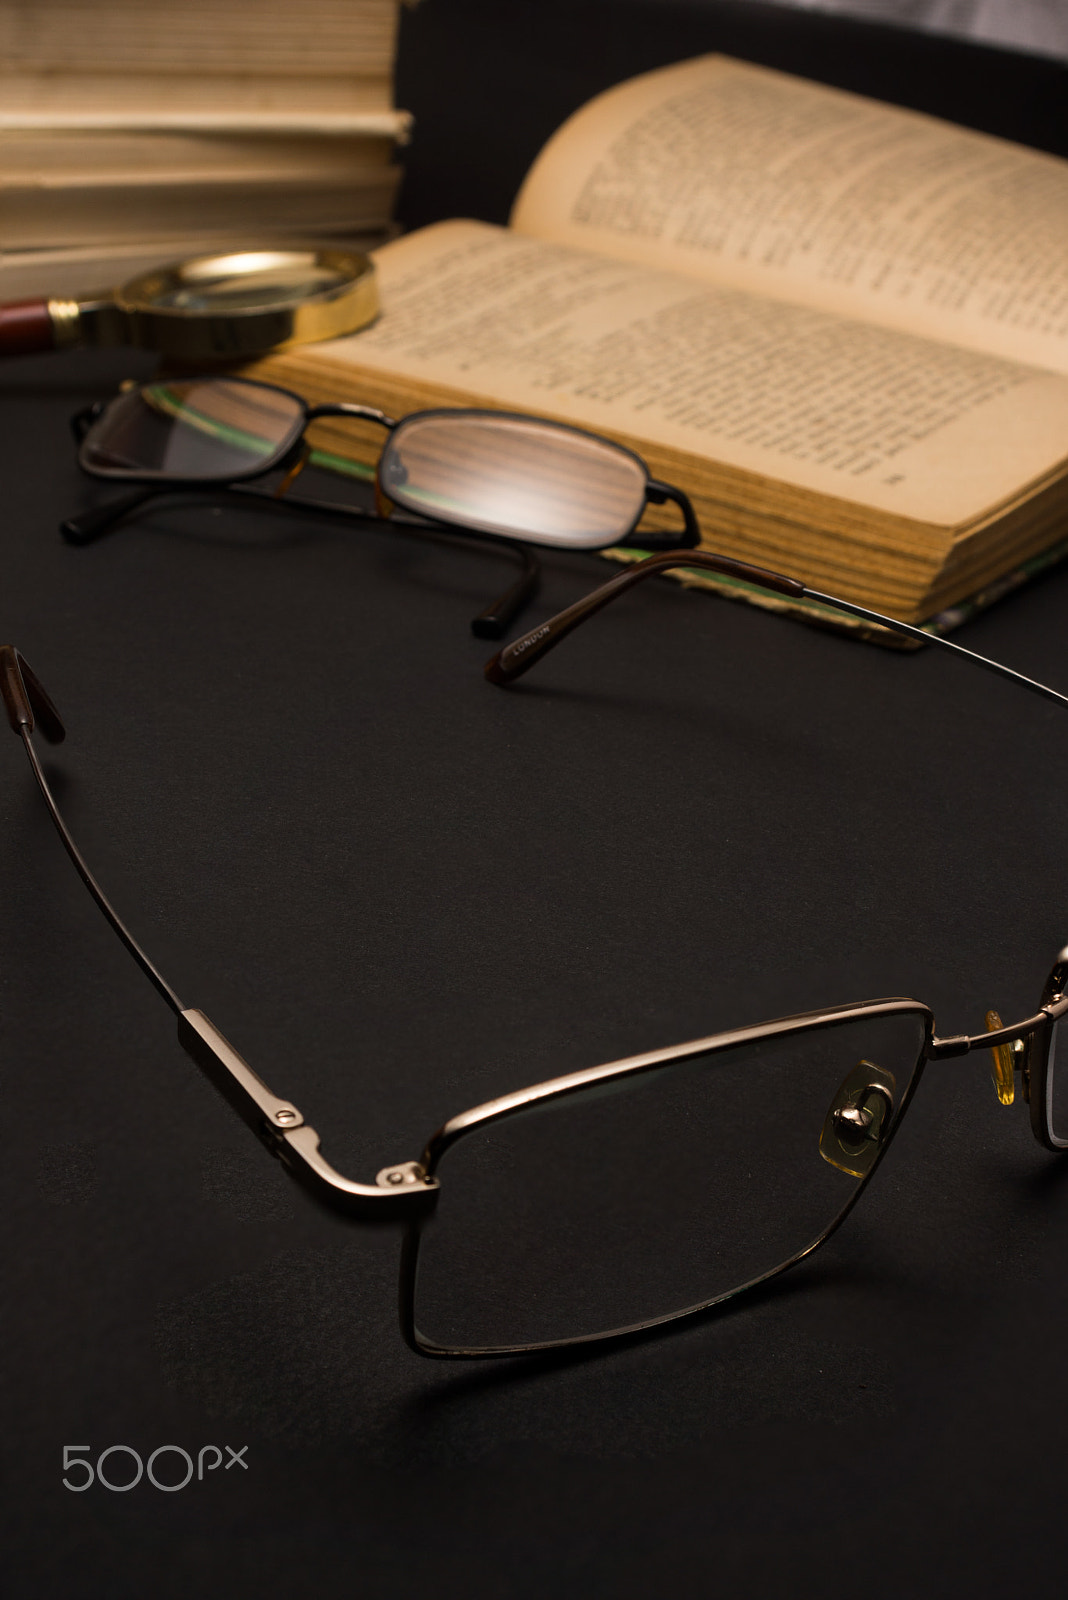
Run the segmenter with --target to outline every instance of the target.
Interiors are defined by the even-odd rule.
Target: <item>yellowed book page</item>
[[[512,226],[520,232],[849,315],[1068,373],[1068,162],[928,117],[724,57],[707,56],[645,75],[606,92],[577,112],[549,142],[529,174],[513,212]]]
[[[239,230],[256,239],[281,217],[291,235],[317,236],[377,229],[384,238],[400,176],[400,168],[381,167],[350,175],[343,181],[333,175],[282,176],[278,178],[223,170],[214,174],[172,172],[161,182],[158,174],[139,174],[68,186],[38,183],[0,186],[5,246],[11,250],[86,246],[124,240],[132,243],[181,231],[230,236]]]
[[[1062,464],[1068,451],[1068,382],[1046,372],[836,316],[533,240],[481,223],[451,221],[392,242],[376,253],[383,305],[380,322],[364,333],[316,347],[308,362],[403,375],[420,383],[474,392],[495,404],[555,416],[590,428],[668,446],[861,505],[949,527],[964,523]],[[339,373],[339,393],[351,390]]]
[[[0,56],[13,70],[85,72],[115,71],[210,72],[259,74],[332,76],[353,71],[389,77],[393,67],[399,0],[317,0],[301,5],[288,0],[255,0],[254,4],[221,5],[213,0],[51,0],[0,0]]]
[[[226,171],[268,177],[320,178],[332,174],[360,181],[367,169],[388,165],[394,149],[393,141],[380,135],[253,134],[110,130],[48,130],[8,132],[0,125],[0,192],[29,182],[65,186],[116,178],[145,182],[179,172],[213,175]]]
[[[388,76],[365,77],[355,73],[326,77],[257,77],[252,75],[116,73],[14,73],[0,69],[0,130],[76,129],[180,129],[193,132],[368,133],[405,138],[412,118],[392,109],[392,85]]]
[[[145,271],[185,257],[247,249],[248,235],[187,233],[179,238],[168,236],[133,242],[119,241],[101,245],[50,249],[0,250],[0,299],[38,298],[42,296],[73,298],[107,292]],[[382,242],[383,228],[363,232],[330,234],[311,241],[305,236],[257,229],[257,238],[283,249],[315,247],[365,251]]]

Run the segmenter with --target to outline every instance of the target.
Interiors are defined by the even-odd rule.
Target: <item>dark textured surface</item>
[[[0,638],[19,644],[68,719],[69,742],[47,756],[75,832],[107,888],[168,977],[323,1133],[325,1152],[356,1177],[413,1154],[442,1118],[491,1094],[633,1051],[808,1007],[899,993],[931,1003],[945,1032],[1030,1013],[1068,922],[1063,846],[1068,740],[1057,709],[949,661],[883,653],[661,583],[645,585],[566,644],[514,691],[488,688],[467,623],[501,576],[489,557],[410,537],[239,513],[162,509],[84,551],[60,543],[57,520],[102,492],[77,476],[65,419],[136,363],[118,358],[43,357],[0,370],[4,478]],[[564,1361],[447,1367],[411,1356],[395,1330],[396,1236],[336,1221],[310,1207],[181,1054],[168,1013],[107,929],[60,852],[16,740],[7,735],[0,781],[4,1274],[5,1593],[22,1598],[431,1593],[439,1597],[732,1595],[1010,1596],[1051,1590],[1061,1574],[1063,1349],[1068,1326],[1068,1168],[1033,1143],[1024,1108],[999,1108],[982,1057],[932,1066],[894,1148],[850,1224],[809,1264],[761,1295],[658,1341]],[[63,1490],[62,1445],[248,1445],[248,1469],[220,1470],[178,1494]],[[961,641],[1067,689],[1068,571],[1060,571],[969,627]],[[550,556],[538,615],[570,602],[604,571],[594,559]]]

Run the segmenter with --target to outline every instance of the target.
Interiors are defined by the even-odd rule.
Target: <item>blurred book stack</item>
[[[392,155],[407,131],[407,117],[393,108],[393,70],[399,0],[121,0],[0,0],[0,298],[71,295],[108,287],[171,258],[260,243],[369,248],[387,236],[399,172]]]

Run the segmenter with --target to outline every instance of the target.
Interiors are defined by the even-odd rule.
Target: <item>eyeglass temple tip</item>
[[[1,645],[0,650],[0,691],[12,730],[20,735],[32,733],[37,727],[48,742],[58,745],[65,737],[65,728],[58,710],[18,649],[11,645]]]
[[[805,586],[798,580],[707,551],[685,548],[648,555],[525,635],[503,647],[484,667],[484,675],[489,682],[502,686],[516,680],[581,623],[645,578],[675,568],[699,568],[711,570],[793,598],[805,596]]]
[[[59,531],[67,542],[76,545],[85,545],[93,542],[111,529],[128,513],[139,508],[150,500],[168,492],[174,486],[166,485],[150,485],[141,487],[121,498],[80,512],[60,522]]]

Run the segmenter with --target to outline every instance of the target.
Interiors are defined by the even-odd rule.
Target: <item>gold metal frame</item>
[[[427,1357],[474,1358],[517,1354],[633,1336],[705,1310],[778,1275],[816,1250],[840,1225],[877,1169],[913,1096],[927,1063],[963,1056],[977,1050],[1010,1048],[1013,1068],[1019,1071],[1036,1138],[1051,1151],[1068,1148],[1051,1127],[1050,1061],[1055,1025],[1068,1014],[1068,945],[1059,952],[1043,990],[1039,1010],[1018,1022],[973,1035],[936,1036],[932,1011],[921,1002],[901,997],[795,1015],[619,1060],[546,1081],[484,1103],[451,1118],[429,1139],[419,1159],[396,1162],[379,1169],[372,1184],[344,1178],[321,1154],[319,1136],[292,1102],[275,1096],[201,1011],[184,1006],[115,912],[77,848],[56,803],[34,745],[35,729],[54,744],[66,737],[61,717],[41,684],[15,647],[0,646],[0,690],[12,729],[21,737],[36,781],[69,857],[106,918],[177,1018],[180,1043],[238,1113],[302,1183],[333,1207],[350,1215],[410,1222],[401,1262],[401,1327],[410,1348]],[[415,1322],[415,1302],[421,1225],[438,1198],[440,1160],[452,1144],[478,1129],[542,1103],[560,1101],[594,1084],[626,1079],[699,1054],[716,1054],[738,1046],[862,1019],[912,1013],[923,1020],[923,1044],[918,1061],[873,1154],[851,1172],[859,1183],[843,1209],[816,1239],[771,1270],[716,1297],[640,1323],[548,1343],[473,1349],[439,1346],[420,1335]],[[683,551],[646,561],[502,651],[486,665],[490,681],[508,682],[646,571],[700,563],[701,552]],[[1064,705],[1065,696],[954,644],[953,652]],[[850,1093],[852,1073],[840,1088],[829,1114],[842,1114],[861,1127],[870,1109]],[[796,581],[746,567],[748,579],[779,589]],[[876,613],[863,613],[888,626],[914,631]],[[737,567],[725,558],[706,557],[708,563]],[[886,1086],[876,1077],[865,1086],[877,1092]],[[841,601],[842,609],[861,610]]]
[[[658,1326],[703,1312],[777,1276],[812,1253],[835,1232],[856,1202],[889,1145],[918,1083],[933,1043],[934,1016],[924,1004],[904,997],[799,1014],[607,1063],[544,1082],[479,1105],[450,1119],[430,1138],[419,1161],[420,1171],[436,1183],[438,1166],[448,1149],[466,1136],[539,1105],[563,1100],[589,1087],[639,1076],[696,1056],[714,1056],[738,1047],[866,1019],[913,1015],[924,1022],[923,1047],[902,1096],[894,1108],[888,1133],[878,1144],[873,1162],[838,1215],[817,1237],[775,1267],[723,1293],[669,1313],[597,1333],[537,1343],[471,1348],[439,1345],[417,1331],[416,1308],[419,1245],[425,1213],[409,1226],[402,1255],[400,1301],[402,1333],[410,1348],[420,1354],[436,1358],[481,1358],[524,1354],[638,1335]]]

